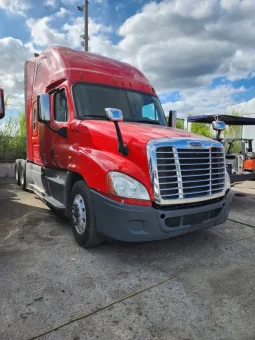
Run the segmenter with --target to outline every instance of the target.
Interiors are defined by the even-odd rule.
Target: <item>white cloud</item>
[[[145,73],[159,93],[190,88],[208,87],[213,77],[224,76],[231,80],[249,76],[254,71],[255,57],[253,46],[255,23],[250,13],[255,7],[255,2],[251,0],[240,1],[232,0],[180,0],[164,0],[159,3],[153,2],[146,4],[140,12],[129,18],[121,25],[118,32],[121,38],[117,45],[112,44],[108,36],[111,29],[90,19],[89,23],[90,51],[123,60],[136,66]],[[34,43],[39,46],[44,46],[50,44],[58,44],[65,45],[75,48],[80,48],[81,36],[84,32],[83,23],[83,18],[80,16],[67,23],[58,31],[51,27],[51,17],[47,17],[37,20],[32,19],[28,21]],[[75,0],[62,0],[62,3],[71,4]],[[64,14],[64,10],[59,11]]]
[[[8,103],[14,107],[19,107],[23,105],[24,101],[23,97],[24,87],[24,62],[31,57],[32,54],[29,47],[25,46],[20,40],[9,37],[7,38],[0,39],[0,53],[1,57],[0,72],[0,85],[4,88],[6,97],[10,97]]]
[[[227,110],[231,112],[231,111],[235,111],[239,112],[244,115],[245,114],[255,114],[255,98],[252,99],[248,101],[239,103],[239,104],[232,105],[227,108]]]
[[[81,36],[84,31],[84,21],[83,17],[77,17],[70,22],[63,25],[60,30],[57,30],[52,27],[52,23],[54,19],[54,16],[49,17],[44,17],[40,19],[31,19],[27,20],[27,25],[30,30],[32,39],[29,46],[37,46],[43,49],[45,47],[52,45],[58,45],[67,46],[73,48],[81,48]],[[89,30],[90,44],[95,47],[99,47],[97,44],[99,40],[104,45],[105,34],[109,34],[112,30],[111,26],[107,27],[97,23],[90,18],[89,19]],[[66,10],[61,8],[60,11],[55,14],[57,17],[68,14],[68,11]],[[100,53],[104,55],[103,51]],[[96,38],[96,41],[93,40]]]
[[[60,0],[62,4],[67,5],[80,5],[84,4],[84,0]],[[107,4],[107,0],[95,0],[92,2],[94,2],[98,4]]]
[[[177,110],[179,117],[187,117],[187,115],[191,113],[196,114],[222,114],[227,110],[225,109],[234,103],[233,99],[233,95],[244,92],[246,90],[243,88],[238,89],[234,88],[230,85],[220,85],[215,88],[211,89],[199,88],[201,89],[190,89],[182,91],[180,100],[174,102],[170,102],[163,104],[163,108],[166,114],[170,110]]]
[[[158,3],[152,2],[144,6],[141,11],[128,19],[119,29],[119,33],[122,38],[113,51],[118,51],[117,56],[122,59],[135,65],[147,75],[159,92],[177,89],[191,88],[208,85],[213,77],[224,76],[234,79],[247,76],[254,66],[253,39],[253,34],[255,27],[255,22],[249,14],[251,10],[255,11],[255,2],[251,0],[243,1],[222,1],[222,5],[218,0],[178,0],[166,1]]]
[[[57,1],[55,0],[45,0],[45,4],[44,2],[45,6],[54,7],[52,8],[56,7],[57,3]]]
[[[20,15],[24,16],[26,11],[28,10],[30,6],[28,4],[26,0],[0,0],[0,8],[4,10],[9,14],[16,15]]]
[[[61,3],[65,5],[74,5],[72,4],[80,5],[80,2],[83,2],[83,0],[61,0]]]
[[[23,106],[24,100],[24,65],[25,61],[31,58],[35,52],[39,53],[49,45],[63,45],[75,48],[80,48],[80,44],[81,40],[80,35],[82,34],[84,27],[82,17],[78,17],[62,27],[61,30],[57,30],[52,27],[55,16],[59,16],[59,13],[66,14],[66,12],[60,9],[61,10],[51,17],[45,17],[38,19],[30,19],[26,22],[31,34],[31,40],[25,44],[20,40],[9,37],[0,39],[0,53],[1,57],[0,72],[0,84],[4,89],[6,94],[9,98],[9,106],[15,108]],[[111,27],[105,27],[101,24],[96,23],[90,18],[89,25],[90,37],[91,39],[90,43],[97,48],[101,45],[107,53],[112,53],[108,51],[106,45],[108,40],[103,41],[103,34],[106,34],[111,31]],[[109,49],[112,49],[112,45],[109,43]]]
[[[78,17],[75,19],[70,23],[65,24],[62,29],[65,32],[67,41],[69,42],[69,46],[76,48],[80,46],[82,38],[80,37],[84,32],[84,22],[82,17]],[[89,19],[89,29],[90,47],[94,46],[94,42],[95,36],[111,32],[112,28],[110,27],[106,27],[101,24],[99,24],[94,21],[90,18]],[[103,54],[103,50],[101,47],[101,53],[99,54]]]
[[[62,7],[61,7],[59,11],[55,14],[56,17],[61,18],[65,17],[67,14],[70,14],[70,11]]]
[[[54,19],[51,17],[44,17],[40,19],[30,19],[26,22],[31,31],[32,42],[37,45],[42,47],[50,45],[56,45],[54,44],[65,45],[66,41],[64,33],[61,33],[54,29],[50,26],[51,22]]]

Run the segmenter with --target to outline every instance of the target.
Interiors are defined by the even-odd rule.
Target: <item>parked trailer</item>
[[[221,138],[219,132],[216,139],[221,142],[224,146],[226,150],[226,162],[227,170],[230,176],[231,182],[237,182],[255,179],[255,154],[253,150],[253,139],[245,138]],[[188,117],[188,122],[199,123],[204,123],[209,124],[217,122],[223,122],[230,126],[237,126],[250,127],[255,126],[255,118],[244,117],[229,115],[218,115],[214,116],[210,115],[205,115],[203,116],[194,116]],[[233,147],[235,142],[241,142],[241,151],[237,153],[233,151]]]
[[[164,239],[217,225],[227,221],[232,195],[229,178],[225,170],[225,153],[221,143],[179,130],[175,129],[175,112],[171,112],[168,124],[159,100],[154,89],[144,75],[131,65],[97,55],[61,47],[49,47],[38,57],[25,62],[25,90],[27,129],[27,160],[17,160],[16,164],[18,183],[26,190],[32,191],[53,210],[60,211],[71,219],[74,237],[81,246],[88,247],[97,245],[107,238],[131,242],[138,242]]]

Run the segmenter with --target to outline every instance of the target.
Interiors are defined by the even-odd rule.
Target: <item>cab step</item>
[[[44,196],[44,198],[43,198],[46,204],[51,207],[57,210],[60,210],[64,212],[66,209],[64,205],[52,197],[50,196]]]

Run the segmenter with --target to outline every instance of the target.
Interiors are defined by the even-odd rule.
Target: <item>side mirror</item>
[[[37,98],[38,112],[39,122],[43,122],[44,123],[49,122],[51,121],[50,104],[50,98],[49,94],[39,94]]]
[[[122,121],[123,121],[123,115],[121,110],[112,108],[105,108],[106,118],[107,116],[108,120],[113,122],[115,126],[118,140],[118,151],[125,156],[128,156],[129,152],[128,146],[124,144],[123,139],[120,128],[118,123]]]
[[[116,122],[124,121],[123,120],[123,115],[121,110],[112,108],[105,108],[106,117],[111,121]]]
[[[213,121],[212,124],[213,129],[216,131],[221,131],[225,130],[226,126],[225,122],[221,121]]]
[[[174,128],[176,128],[177,116],[177,111],[173,110],[170,110],[169,113],[168,126]]]
[[[4,118],[5,114],[5,107],[4,96],[4,92],[1,88],[0,90],[0,119]]]

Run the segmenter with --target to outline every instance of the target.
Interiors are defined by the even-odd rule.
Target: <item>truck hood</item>
[[[208,140],[208,138],[204,137],[188,132],[181,130],[158,125],[146,124],[138,123],[120,122],[119,124],[120,128],[123,138],[125,144],[129,145],[138,142],[140,147],[146,146],[148,142],[152,139],[173,138],[195,138]],[[98,149],[102,149],[102,145],[103,139],[107,144],[107,141],[114,140],[116,143],[117,139],[116,130],[113,122],[105,121],[90,121],[86,120],[81,122],[79,129],[80,132],[84,132],[89,133],[93,140],[94,148],[96,145],[98,140],[100,140],[101,147]],[[106,149],[107,145],[103,144]]]
[[[122,172],[136,179],[140,182],[144,184],[148,191],[152,200],[154,200],[153,188],[152,188],[148,164],[147,149],[147,145],[150,140],[156,139],[186,138],[209,139],[184,131],[156,125],[124,122],[119,123],[124,142],[128,146],[129,152],[127,157],[118,152],[118,141],[115,127],[113,122],[105,121],[86,120],[79,122],[79,141],[78,146],[80,155],[84,160],[80,164],[86,164],[85,168],[89,172],[84,175],[91,187],[104,192],[109,192],[105,186],[102,190],[99,184],[99,178],[104,178],[109,171],[117,171]],[[104,180],[104,187],[107,181]]]

